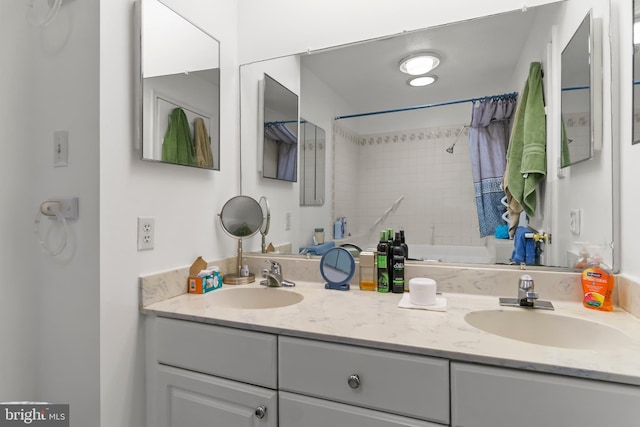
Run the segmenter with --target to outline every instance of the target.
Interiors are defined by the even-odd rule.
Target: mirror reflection
[[[301,116],[327,130],[327,203],[320,207],[302,207],[291,215],[300,221],[299,228],[288,232],[275,231],[272,238],[278,243],[290,242],[295,254],[299,247],[311,245],[314,227],[323,227],[326,232],[325,241],[332,240],[336,221],[345,218],[348,224],[346,237],[334,241],[337,246],[348,242],[364,249],[374,248],[381,229],[404,230],[412,258],[445,262],[510,264],[515,247],[514,240],[495,233],[481,235],[470,147],[470,126],[475,106],[487,101],[508,102],[512,93],[520,94],[528,78],[531,63],[542,64],[544,97],[551,123],[560,123],[560,73],[549,67],[545,60],[551,52],[559,56],[588,10],[584,3],[570,1],[530,8],[523,12],[504,13],[296,56],[299,63]],[[606,262],[612,263],[612,219],[613,201],[605,194],[603,202],[598,208],[585,203],[584,191],[589,188],[611,187],[613,174],[609,155],[597,157],[595,167],[574,169],[561,180],[555,179],[560,165],[560,133],[548,132],[546,150],[554,150],[547,156],[545,177],[537,189],[537,207],[535,213],[521,217],[520,225],[529,228],[523,238],[535,240],[535,265],[571,267],[573,252],[580,252],[574,241],[586,241],[601,246]],[[401,59],[418,52],[437,53],[440,64],[426,74],[433,83],[419,88],[407,83],[413,77],[399,71]],[[270,200],[281,199],[273,206],[275,218],[292,209],[278,191],[260,185],[253,190],[251,177],[242,174],[242,183],[254,191],[269,191]],[[282,64],[282,58],[241,67],[241,94],[245,98],[244,72],[256,67],[272,68]],[[250,115],[242,111],[242,149],[252,144]],[[575,210],[584,221],[572,233],[568,219]],[[563,36],[551,43],[552,29],[555,25]],[[605,1],[597,13],[604,13]]]
[[[640,54],[638,50],[640,49],[640,2],[634,1],[633,6],[634,10],[633,19],[633,41],[634,45],[633,66],[633,144],[640,143],[640,63]]]
[[[270,76],[265,73],[264,80],[264,123],[263,146],[263,177],[293,182],[297,182],[298,142],[298,96]]]
[[[591,66],[593,47],[591,33],[591,11],[584,19],[561,55],[561,114],[562,118],[561,141],[561,166],[566,167],[590,159],[593,155],[593,133],[591,116],[593,95]]]
[[[142,159],[216,170],[220,169],[219,148],[219,42],[209,35],[157,0],[140,0],[140,61],[142,96],[141,102],[142,120]]]
[[[300,127],[301,133],[300,176],[301,174],[300,197],[300,206],[320,206],[324,204],[325,192],[325,163],[326,149],[325,130],[306,120],[301,119]]]

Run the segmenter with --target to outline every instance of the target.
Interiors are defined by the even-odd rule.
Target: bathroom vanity
[[[325,290],[320,283],[299,282],[294,290],[256,288],[256,292],[296,292],[304,297],[300,302],[275,308],[250,309],[227,306],[223,293],[239,290],[230,287],[204,295],[181,295],[143,307],[146,314],[148,426],[216,425],[227,426],[444,426],[525,426],[556,425],[569,426],[636,425],[640,391],[640,320],[620,309],[608,314],[586,310],[578,302],[554,301],[556,314],[604,324],[623,332],[628,341],[617,348],[578,349],[534,344],[505,338],[476,329],[465,322],[464,316],[473,311],[500,310],[497,297],[445,293],[449,305],[446,312],[400,309],[396,306],[401,296],[354,290],[347,292]],[[501,308],[506,311],[523,309]]]

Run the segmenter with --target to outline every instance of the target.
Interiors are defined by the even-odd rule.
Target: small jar
[[[360,290],[371,291],[377,291],[377,259],[376,252],[368,251],[362,251],[359,256],[359,284]]]
[[[323,244],[324,242],[324,228],[315,228],[314,232],[314,236],[316,241],[316,244]]]

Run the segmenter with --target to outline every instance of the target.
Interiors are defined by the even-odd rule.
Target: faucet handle
[[[529,275],[525,274],[520,276],[518,285],[519,289],[525,290],[529,290],[533,291],[535,287],[533,278]]]
[[[270,268],[271,273],[276,274],[281,274],[281,266],[279,262],[267,259],[264,261],[271,264],[271,270]]]

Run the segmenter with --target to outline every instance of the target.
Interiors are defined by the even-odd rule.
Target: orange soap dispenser
[[[595,255],[590,259],[582,273],[581,278],[584,296],[583,301],[583,305],[587,308],[603,311],[613,311],[612,299],[612,295],[615,283],[615,279],[611,270],[603,261],[598,252],[595,252]]]

